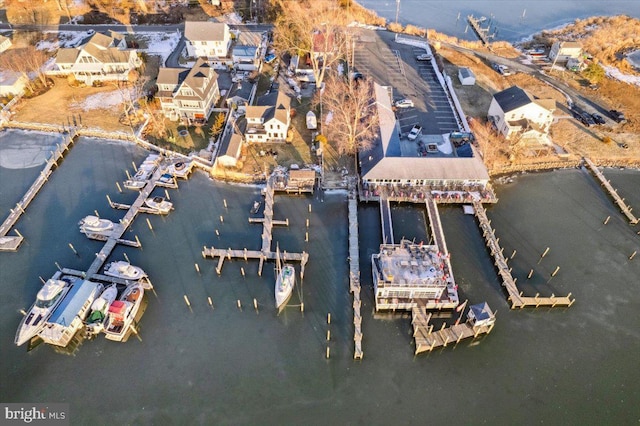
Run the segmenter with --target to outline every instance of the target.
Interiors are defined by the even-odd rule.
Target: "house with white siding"
[[[189,123],[206,121],[209,117],[213,108],[220,97],[217,74],[204,58],[199,58],[191,70],[182,68],[161,68],[158,73],[157,82],[158,89],[157,96],[160,102],[164,115],[171,120],[175,121],[181,119]]]
[[[285,142],[291,121],[290,114],[291,98],[282,91],[279,90],[259,99],[257,106],[247,106],[245,115],[247,123],[244,135],[247,143],[262,142]]]
[[[552,46],[549,53],[549,60],[555,63],[566,63],[570,59],[578,59],[582,55],[583,51],[582,46],[579,42],[571,41],[555,41]]]
[[[210,60],[214,60],[218,58],[227,58],[231,41],[231,33],[228,25],[224,23],[213,22],[209,21],[187,21],[185,24],[185,30],[184,34],[186,41],[186,45],[188,56],[197,58],[202,57]]]

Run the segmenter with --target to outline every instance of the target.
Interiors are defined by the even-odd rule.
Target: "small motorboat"
[[[111,221],[106,219],[102,219],[97,216],[92,215],[88,215],[79,222],[80,230],[83,233],[108,233],[113,229],[114,225]]]
[[[170,173],[165,173],[157,180],[161,183],[173,183],[174,181],[174,176]]]
[[[91,306],[91,312],[86,321],[86,330],[89,335],[95,335],[101,332],[104,328],[108,310],[111,304],[116,300],[118,293],[116,285],[114,284],[105,289],[99,297],[95,299]]]
[[[259,210],[262,202],[255,200],[250,211],[251,214],[255,214],[258,213]]]
[[[309,111],[306,115],[306,125],[307,129],[312,130],[318,129],[317,128],[317,119],[315,114],[313,111]]]
[[[69,289],[70,285],[68,281],[56,279],[49,279],[38,292],[36,300],[22,320],[18,328],[15,338],[15,344],[19,346],[25,343],[35,336],[44,326],[53,311],[64,298]]]
[[[136,332],[133,323],[142,301],[144,294],[144,290],[141,284],[136,283],[129,286],[123,291],[122,295],[109,306],[105,322],[104,329],[105,337],[110,340],[117,341],[123,341],[127,335],[129,330]]]
[[[150,197],[145,200],[145,204],[148,208],[156,211],[161,214],[165,214],[169,213],[173,206],[171,202],[164,199],[164,197],[157,196],[155,197]]]
[[[115,261],[108,264],[104,271],[105,275],[123,279],[128,280],[136,281],[148,275],[139,267],[132,265],[128,262],[124,261]]]

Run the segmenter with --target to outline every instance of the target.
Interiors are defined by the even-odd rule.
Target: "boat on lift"
[[[144,289],[142,285],[138,283],[134,283],[125,288],[120,297],[116,300],[112,302],[108,309],[107,316],[104,327],[105,336],[108,340],[119,341],[123,341],[127,336],[129,331],[133,331],[137,333],[135,329],[134,320],[141,305],[144,294]]]

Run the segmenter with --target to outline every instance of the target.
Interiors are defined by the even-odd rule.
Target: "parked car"
[[[591,114],[591,115],[593,119],[596,124],[605,124],[605,119],[601,115],[597,113],[596,113]]]
[[[495,63],[494,64],[493,62],[492,67],[495,71],[504,76],[508,76],[513,74],[512,73],[508,66]]]
[[[422,127],[419,125],[417,124],[413,126],[407,137],[410,141],[416,140],[420,135],[421,133]]]
[[[410,108],[414,107],[414,102],[410,99],[401,99],[399,100],[398,100],[394,103],[395,107],[400,108]]]
[[[580,114],[580,121],[587,127],[591,126],[596,124],[591,115],[585,112],[584,112]]]
[[[618,123],[620,123],[626,121],[626,119],[623,113],[617,110],[612,109],[612,110],[609,111],[609,115],[612,119]]]
[[[433,58],[434,57],[430,54],[419,54],[421,55],[417,55],[416,58],[419,61],[431,61]]]
[[[272,62],[276,59],[276,55],[271,53],[269,54],[267,54],[264,59],[267,64],[271,63]]]

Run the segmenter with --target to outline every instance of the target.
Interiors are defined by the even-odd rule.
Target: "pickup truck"
[[[414,125],[410,132],[408,134],[407,138],[411,141],[415,140],[420,136],[422,128],[420,125],[416,124],[417,125]]]

